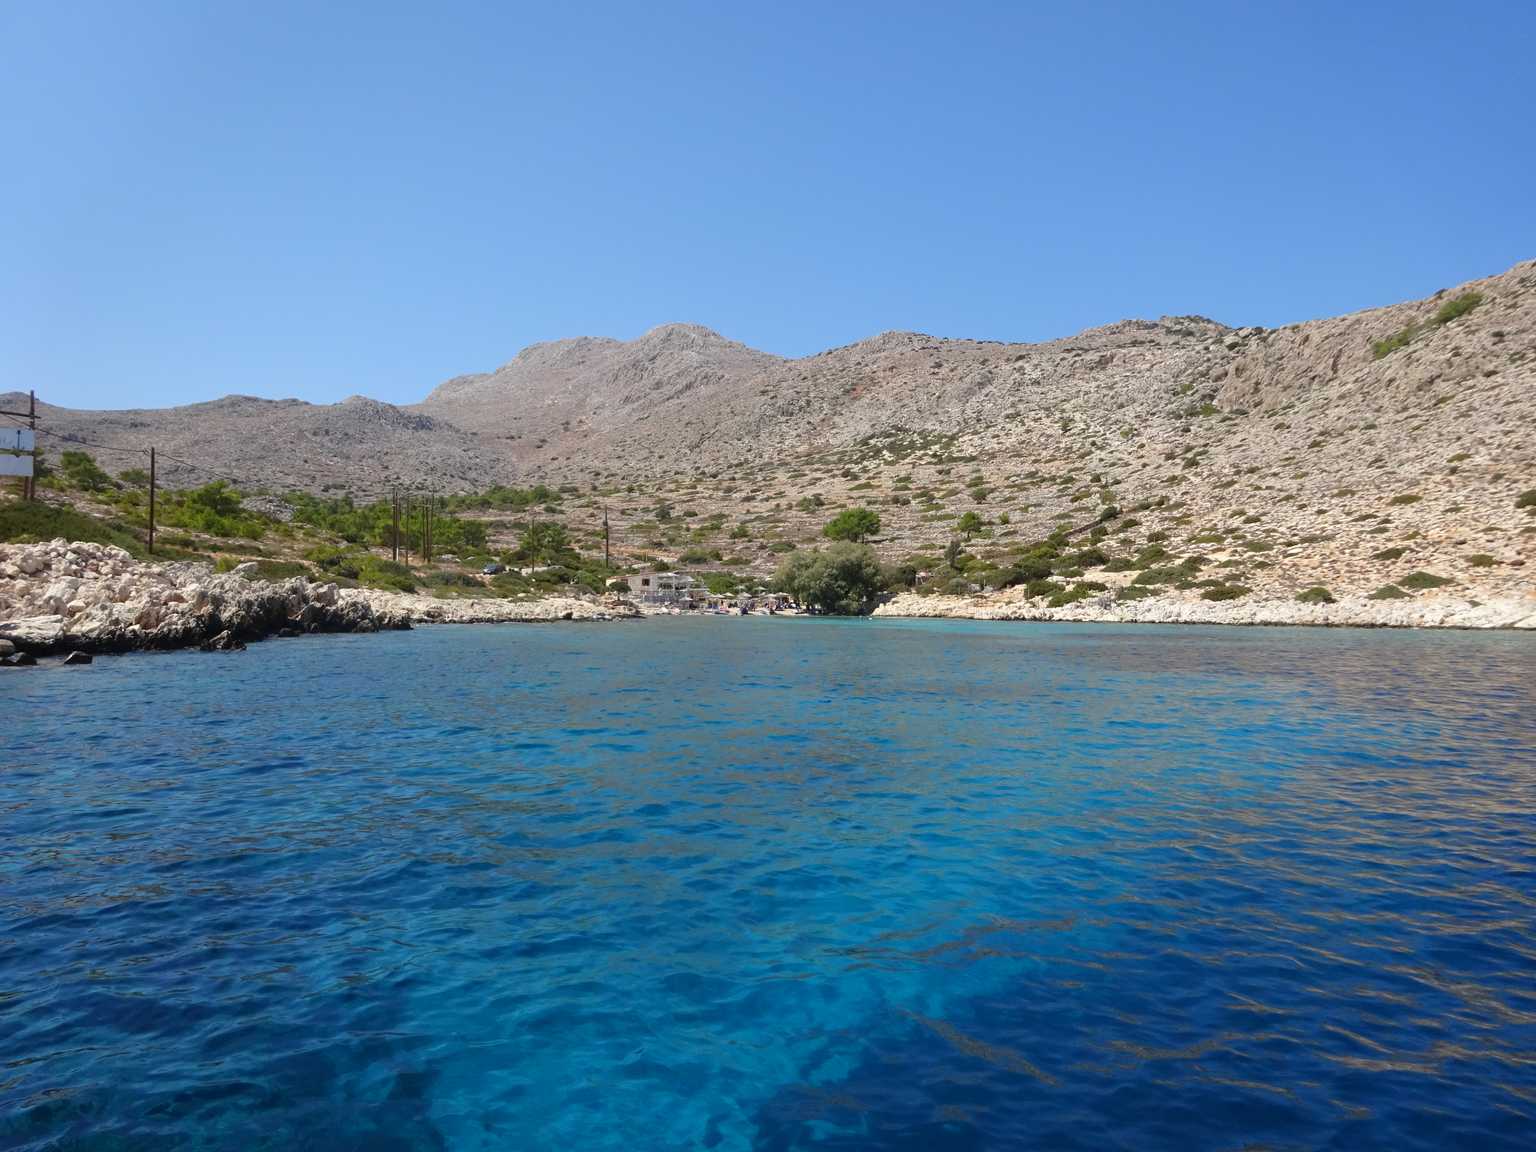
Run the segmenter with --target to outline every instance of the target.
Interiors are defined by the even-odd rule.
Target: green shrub
[[[1052,596],[1063,590],[1063,585],[1051,580],[1042,578],[1029,581],[1025,586],[1026,595],[1031,598],[1035,598],[1043,596]]]
[[[1409,505],[1419,501],[1423,498],[1418,494],[1414,493],[1405,493],[1392,497],[1389,503],[1391,505]]]
[[[247,512],[242,506],[240,493],[226,481],[218,480],[202,487],[181,492],[164,492],[159,505],[158,518],[161,523],[228,538],[261,539],[272,522],[266,518]]]
[[[1516,499],[1515,504],[1516,508],[1536,508],[1536,487],[1525,491],[1519,494]]]
[[[1140,571],[1133,579],[1132,583],[1136,585],[1150,585],[1174,583],[1190,579],[1195,575],[1197,567],[1186,561],[1177,565],[1152,567]]]
[[[1246,587],[1241,585],[1224,585],[1208,588],[1201,593],[1201,598],[1208,601],[1227,601],[1239,598],[1248,594],[1250,590]]]
[[[1085,568],[1104,566],[1109,560],[1108,555],[1101,549],[1097,547],[1089,547],[1067,555],[1065,558],[1071,567]]]
[[[359,577],[361,561],[360,554],[328,545],[320,545],[305,553],[305,558],[329,575],[354,580]]]
[[[1494,566],[1499,562],[1492,555],[1486,554],[1474,554],[1465,558],[1468,565],[1475,568],[1489,568]]]
[[[1403,546],[1394,546],[1376,552],[1371,555],[1371,559],[1382,561],[1394,561],[1400,558],[1409,550]]]
[[[1298,593],[1296,597],[1297,601],[1306,604],[1332,604],[1336,602],[1335,598],[1325,586],[1312,586]]]
[[[703,580],[707,589],[712,595],[723,596],[734,595],[740,588],[741,581],[734,573],[717,571],[703,573]]]
[[[1117,602],[1135,601],[1159,595],[1163,589],[1150,586],[1129,585],[1121,588],[1116,592],[1115,598]]]
[[[91,455],[83,451],[67,450],[62,453],[58,473],[61,480],[68,486],[91,492],[105,491],[114,487],[114,481],[96,462]]]
[[[1397,583],[1401,588],[1413,590],[1421,590],[1437,588],[1453,583],[1450,579],[1420,570],[1411,573],[1401,579]]]
[[[254,570],[248,573],[248,579],[275,582],[301,576],[310,577],[310,571],[306,565],[297,561],[288,561],[265,559],[259,559],[254,562],[256,566]]]
[[[66,506],[58,506],[38,501],[13,501],[0,504],[0,542],[39,542],[61,537],[68,540],[117,545],[137,556],[145,555],[144,545],[133,533],[120,525],[80,513]]]
[[[1418,327],[1417,323],[1412,323],[1400,331],[1389,336],[1384,339],[1373,342],[1372,348],[1375,359],[1382,359],[1394,352],[1409,345],[1418,332]]]
[[[1371,600],[1395,600],[1409,598],[1409,594],[1394,584],[1387,584],[1376,590],[1367,597]]]
[[[1051,562],[1047,560],[1030,559],[1017,561],[1007,569],[1003,577],[1002,586],[1009,587],[1045,579],[1051,575],[1053,570]]]
[[[530,591],[531,585],[530,581],[515,570],[507,570],[494,576],[491,581],[491,588],[496,594],[504,597],[524,594]]]
[[[1435,325],[1443,325],[1469,313],[1484,301],[1482,295],[1475,291],[1467,291],[1443,303],[1431,319]]]
[[[1052,595],[1047,604],[1053,608],[1066,606],[1087,598],[1093,594],[1091,589],[1084,588],[1080,583],[1069,589],[1064,589]]]

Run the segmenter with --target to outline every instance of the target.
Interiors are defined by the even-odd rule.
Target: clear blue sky
[[[529,342],[590,333],[630,338],[661,322],[696,321],[767,351],[800,356],[892,329],[997,339],[1042,340],[1127,316],[1198,312],[1232,323],[1273,325],[1416,297],[1536,255],[1536,3],[1102,4],[673,4],[95,3],[0,0],[0,389],[35,387],[45,399],[80,407],[162,406],[236,392],[331,401],[355,392],[408,403],[448,376],[496,367]]]

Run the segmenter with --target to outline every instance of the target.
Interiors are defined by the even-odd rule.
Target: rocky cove
[[[190,648],[228,651],[268,637],[407,629],[420,624],[602,620],[641,615],[633,606],[567,596],[530,601],[484,598],[451,599],[343,586],[296,577],[271,583],[254,578],[246,571],[216,573],[205,563],[148,563],[113,545],[55,540],[43,543],[0,545],[0,659],[24,663],[41,656]],[[1124,603],[1110,593],[1055,608],[1018,590],[975,596],[898,594],[875,608],[875,616],[990,620],[1507,629],[1536,630],[1536,596],[1515,596],[1480,601],[1452,593],[1389,601],[1349,596],[1327,605],[1257,598],[1218,603],[1173,595]]]
[[[608,619],[629,612],[575,598],[558,597],[532,602],[481,599],[453,601],[312,582],[300,576],[274,583],[253,579],[245,572],[216,573],[205,563],[152,563],[140,561],[117,546],[57,539],[45,543],[0,545],[0,655],[9,660],[76,652],[91,654],[198,647],[223,651],[268,637],[333,632],[370,632],[407,628],[424,623]]]

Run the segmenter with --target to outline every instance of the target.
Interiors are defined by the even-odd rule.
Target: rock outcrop
[[[38,544],[0,545],[0,659],[68,652],[114,652],[195,647],[212,652],[238,651],[255,640],[320,632],[365,632],[409,628],[416,623],[459,623],[600,620],[639,615],[631,604],[565,597],[526,601],[470,598],[453,600],[365,589],[343,589],[332,583],[311,583],[301,577],[273,583],[256,580],[250,570],[216,574],[205,564],[139,562],[119,547],[59,540]]]
[[[45,543],[0,545],[0,637],[22,652],[41,655],[73,651],[89,653],[193,647],[227,634],[229,646],[280,632],[365,632],[410,627],[409,616],[328,584],[312,584],[300,577],[272,584],[248,579],[243,575],[213,573],[206,564],[144,564],[116,546],[58,540]]]
[[[1346,597],[1325,605],[1255,597],[1216,602],[1171,592],[1144,600],[1118,601],[1111,592],[1054,608],[1044,598],[1030,598],[1019,589],[999,593],[971,597],[901,593],[876,608],[873,615],[889,617],[1120,623],[1192,623],[1242,625],[1295,625],[1377,627],[1428,627],[1536,630],[1536,596],[1512,597],[1483,602],[1452,594],[1383,601],[1362,597]]]
[[[363,589],[348,593],[366,601],[375,611],[391,616],[404,616],[414,624],[585,621],[639,617],[639,611],[628,602],[610,600],[603,602],[567,596],[555,596],[534,600],[515,600],[496,598],[437,599],[429,596]]]

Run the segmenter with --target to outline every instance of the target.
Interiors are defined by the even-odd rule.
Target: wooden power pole
[[[36,460],[35,439],[34,440],[34,453],[33,474],[26,478],[24,484],[24,493],[27,500],[35,500],[36,474]],[[28,423],[29,428],[33,430],[35,437],[36,421],[36,411],[35,390],[29,390],[29,400]]]
[[[156,449],[151,446],[150,453],[148,511],[148,526],[147,547],[150,554],[154,552],[156,480]]]

